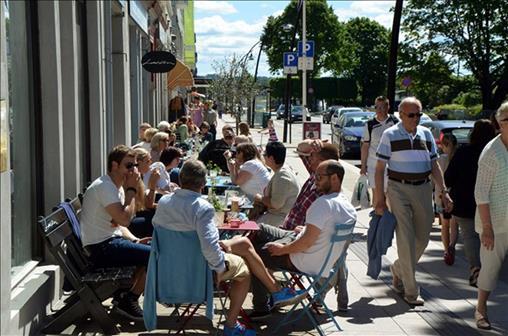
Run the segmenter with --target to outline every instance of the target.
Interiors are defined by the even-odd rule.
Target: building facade
[[[179,15],[183,18],[189,2],[173,1],[112,0],[32,1],[5,0],[0,3],[0,177],[1,327],[0,334],[35,334],[50,308],[61,296],[61,271],[53,265],[37,229],[37,217],[49,214],[54,206],[66,198],[73,198],[97,177],[105,173],[107,153],[115,144],[136,144],[138,124],[145,121],[155,125],[168,116],[168,101],[175,93],[167,87],[168,74],[151,74],[142,69],[141,57],[150,50],[172,50],[183,58],[183,46],[172,45],[175,36],[185,36],[174,19]]]

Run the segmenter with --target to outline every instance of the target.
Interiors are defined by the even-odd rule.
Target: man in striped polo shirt
[[[439,189],[445,191],[441,194],[445,211],[451,211],[453,204],[444,184],[443,173],[437,162],[438,155],[434,139],[430,131],[426,128],[418,125],[421,114],[422,106],[420,101],[413,96],[403,99],[399,106],[401,122],[385,130],[382,135],[377,151],[378,158],[375,175],[376,189],[376,199],[375,210],[377,214],[382,215],[387,208],[384,191],[384,174],[386,166],[388,173],[388,182],[387,195],[390,200],[390,207],[397,220],[396,233],[398,258],[391,267],[394,289],[399,292],[404,291],[404,298],[410,305],[423,305],[423,301],[419,296],[419,290],[415,277],[415,268],[428,243],[431,228],[434,218],[432,203],[432,186],[429,178],[431,174]]]

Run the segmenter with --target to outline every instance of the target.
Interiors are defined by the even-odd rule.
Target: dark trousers
[[[266,243],[271,242],[275,242],[283,244],[287,244],[293,242],[296,238],[297,234],[293,231],[284,230],[267,224],[260,224],[260,228],[253,240],[254,248],[265,264],[266,268],[273,270],[281,269],[291,271],[298,271],[292,264],[288,255],[278,256],[271,256],[267,249],[263,248]],[[268,297],[269,293],[265,286],[254,276],[252,280],[253,306],[255,311],[268,311]]]

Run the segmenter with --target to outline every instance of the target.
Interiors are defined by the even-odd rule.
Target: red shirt
[[[280,227],[287,230],[293,230],[297,226],[301,226],[305,225],[306,214],[307,210],[310,206],[321,194],[321,193],[317,191],[315,183],[315,174],[311,171],[310,166],[310,162],[309,157],[300,156],[303,162],[303,163],[310,175],[306,182],[304,184],[292,208],[286,217],[283,223]]]

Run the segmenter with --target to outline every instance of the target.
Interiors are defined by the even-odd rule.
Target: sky
[[[228,1],[194,0],[196,44],[198,55],[197,69],[200,76],[214,73],[213,66],[214,61],[221,61],[233,54],[243,56],[258,42],[267,19],[270,15],[276,16],[281,14],[290,1]],[[344,22],[352,18],[361,16],[370,18],[391,29],[393,14],[389,9],[395,5],[395,0],[375,1],[329,1],[327,2],[333,8],[340,21]],[[258,76],[270,76],[266,56],[262,54],[259,66]],[[249,68],[254,71],[256,58],[259,50],[256,46],[253,50],[254,60],[249,62]]]

